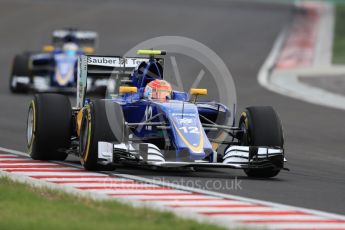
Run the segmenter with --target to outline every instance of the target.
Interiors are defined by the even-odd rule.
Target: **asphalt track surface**
[[[183,0],[165,1],[153,0],[141,1],[137,0],[101,1],[56,1],[37,0],[33,1],[1,0],[0,5],[0,106],[0,146],[25,152],[25,134],[26,116],[30,95],[12,95],[8,88],[8,80],[12,58],[15,54],[24,50],[39,50],[42,44],[48,43],[48,36],[53,29],[69,26],[75,26],[87,29],[97,30],[100,34],[100,42],[99,53],[114,54],[122,54],[138,43],[153,37],[165,35],[175,35],[188,37],[200,41],[216,52],[224,61],[231,71],[235,81],[240,109],[250,105],[272,105],[279,112],[284,126],[289,172],[282,171],[276,179],[260,180],[247,178],[241,170],[206,170],[195,172],[182,171],[176,172],[158,172],[150,170],[127,168],[119,168],[116,173],[126,173],[201,188],[248,197],[337,213],[345,214],[345,166],[344,147],[345,133],[344,112],[309,104],[269,92],[258,85],[256,77],[259,70],[268,54],[275,39],[283,27],[289,23],[294,12],[291,6],[271,3],[255,3],[248,1],[210,0]],[[240,181],[240,188],[231,189],[231,182],[236,178]]]

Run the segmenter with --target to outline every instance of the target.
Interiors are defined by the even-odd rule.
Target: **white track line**
[[[29,176],[45,176],[49,175],[52,176],[66,176],[71,175],[71,172],[11,172],[11,173],[24,175]],[[95,173],[77,172],[73,172],[73,175],[76,176],[85,176],[83,177],[91,176],[95,176],[99,175]]]
[[[0,161],[1,159],[12,158],[18,158],[18,156],[14,156],[13,154],[1,154]]]
[[[25,170],[29,172],[62,172],[69,171],[80,172],[80,169],[73,168],[64,166],[62,164],[62,167],[53,167],[59,165],[52,165],[46,166],[44,163],[43,167],[39,167],[39,165],[27,167],[27,165],[21,167],[17,165],[9,166],[0,166],[0,169],[6,171],[20,172]]]
[[[33,160],[27,159],[23,159],[16,157],[13,157],[9,158],[0,158],[0,162],[16,161],[29,162],[36,163],[35,161],[33,162]],[[36,162],[39,163],[39,161]]]
[[[255,221],[274,220],[288,220],[286,221],[294,220],[298,221],[305,220],[318,220],[320,219],[327,220],[327,218],[322,218],[315,216],[295,215],[289,215],[285,216],[279,215],[269,215],[271,216],[263,215],[257,215],[253,216],[245,215],[236,215],[232,216],[226,215],[218,215],[218,216],[213,217],[217,219],[228,218],[232,221]]]
[[[118,184],[110,182],[111,183],[103,182],[99,183],[95,183],[89,182],[91,183],[59,183],[62,185],[74,187],[78,188],[81,187],[99,187],[101,188],[106,187],[110,189],[114,189],[129,188],[138,189],[153,188],[151,189],[157,188],[161,188],[161,186],[149,184],[141,184],[137,183],[129,184]]]
[[[178,207],[179,210],[194,211],[197,209],[199,213],[206,212],[210,213],[225,212],[232,212],[236,213],[237,212],[241,212],[250,211],[255,212],[272,211],[277,210],[277,209],[269,207],[254,207],[256,208],[251,207],[233,208],[221,207],[215,206],[217,207],[199,207],[195,208],[195,207],[190,208],[182,207]],[[248,216],[249,219],[251,219],[251,216]]]
[[[333,223],[335,224],[329,223],[286,223],[280,224],[276,223],[272,224],[273,223],[267,224],[259,224],[255,223],[253,227],[259,228],[257,227],[264,227],[262,228],[269,226],[270,228],[277,229],[314,229],[312,230],[321,229],[329,229],[327,230],[336,229],[341,229],[345,228],[345,224]]]
[[[222,199],[218,199],[220,200],[213,200],[211,201],[207,200],[189,201],[183,201],[179,200],[171,201],[152,201],[163,205],[180,205],[184,206],[193,205],[249,205],[253,206],[256,204],[248,204],[248,202],[234,201],[225,201]]]
[[[45,178],[44,180],[57,183],[65,184],[73,182],[74,183],[83,183],[83,181],[96,182],[100,182],[109,184],[114,183],[129,183],[133,182],[134,184],[134,181],[132,180],[120,178],[112,178],[110,179],[109,177],[105,178],[95,178],[86,177],[82,178]]]
[[[145,202],[154,203],[160,206],[161,204],[156,200],[165,201],[183,201],[198,200],[198,201],[203,200],[208,200],[212,199],[212,197],[204,196],[203,195],[187,194],[188,195],[170,196],[158,196],[160,197],[154,196],[142,195],[138,195],[127,197],[127,199],[131,199],[140,200]],[[221,200],[223,199],[218,199]]]
[[[33,163],[29,161],[26,163],[1,163],[1,160],[0,163],[0,168],[2,168],[8,165],[14,166],[13,167],[17,165],[20,166],[24,165],[31,166],[40,165],[43,163]],[[54,163],[45,162],[44,165],[51,165],[53,166],[58,164]]]
[[[106,189],[82,189],[80,190],[95,192],[103,193],[105,194],[120,195],[124,194],[125,195],[131,195],[150,194],[155,195],[160,196],[158,195],[172,194],[177,195],[182,194],[187,195],[192,193],[178,190],[171,190],[173,191],[167,190],[150,190],[130,189],[110,189],[104,188]]]

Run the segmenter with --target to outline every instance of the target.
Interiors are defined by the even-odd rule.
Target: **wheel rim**
[[[27,122],[27,144],[30,145],[32,141],[33,137],[34,133],[33,135],[34,129],[34,111],[32,107],[30,107],[29,110]]]

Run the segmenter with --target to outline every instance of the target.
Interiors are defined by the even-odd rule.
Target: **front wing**
[[[283,169],[285,159],[284,154],[284,150],[280,148],[266,147],[242,146],[231,146],[226,150],[221,162],[217,161],[217,154],[215,151],[212,157],[213,161],[199,160],[188,162],[166,161],[164,157],[164,153],[156,146],[152,144],[114,144],[106,142],[98,142],[98,163],[105,164],[123,163],[123,162],[147,166],[152,166],[164,168],[198,167],[219,168],[248,169],[259,169],[266,168]]]

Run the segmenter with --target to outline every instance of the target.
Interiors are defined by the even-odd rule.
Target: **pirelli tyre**
[[[10,91],[14,93],[26,93],[29,89],[29,83],[25,84],[23,83],[19,83],[15,81],[15,76],[26,77],[29,79],[30,73],[29,69],[29,65],[30,53],[25,53],[21,54],[17,54],[13,60],[12,69],[10,77],[9,88],[10,86]]]
[[[112,165],[105,165],[98,161],[98,142],[103,141],[101,142],[121,143],[124,138],[124,118],[121,106],[118,104],[114,103],[110,100],[95,100],[83,109],[83,114],[81,123],[79,153],[81,162],[85,169],[90,170],[97,170],[110,171],[115,169]]]
[[[66,160],[67,154],[63,151],[69,148],[71,143],[72,121],[72,114],[71,105],[68,97],[63,95],[55,94],[36,94],[30,104],[28,113],[27,124],[27,147],[29,155],[36,160]]]
[[[239,127],[244,131],[241,141],[242,145],[251,146],[260,146],[275,147],[279,147],[283,148],[284,142],[283,131],[281,122],[277,114],[272,107],[268,106],[256,106],[254,107],[248,107],[241,115],[239,123]],[[262,169],[245,169],[244,171],[249,177],[266,178],[273,177],[279,174],[280,169],[276,169],[283,166],[283,159],[279,158],[277,162],[273,162],[279,167],[266,168]]]

